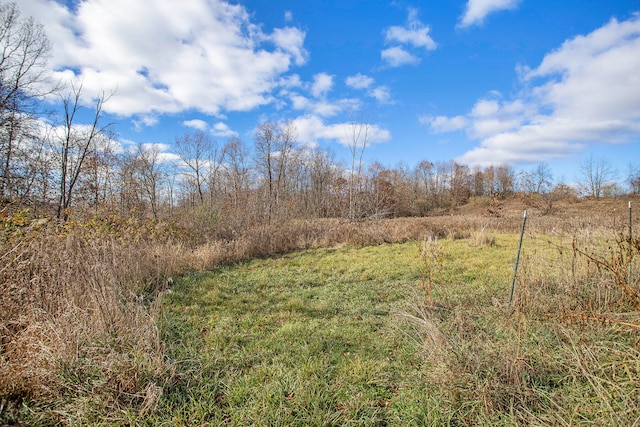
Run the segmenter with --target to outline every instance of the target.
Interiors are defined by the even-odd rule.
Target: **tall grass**
[[[341,220],[296,221],[239,231],[235,239],[222,239],[214,234],[207,236],[168,223],[147,221],[110,214],[60,223],[46,219],[32,220],[27,211],[1,216],[0,259],[0,415],[10,421],[13,411],[7,409],[10,405],[48,402],[59,421],[71,423],[77,411],[116,417],[125,408],[135,408],[142,413],[152,411],[174,372],[173,363],[166,358],[158,324],[167,283],[174,276],[188,272],[212,269],[220,265],[302,249],[341,245],[362,246],[416,239],[425,234],[445,235],[452,225],[428,219],[397,219],[356,224]]]
[[[67,416],[65,407],[83,402],[83,410],[106,414],[116,413],[122,405],[152,406],[158,396],[150,391],[159,389],[171,372],[171,365],[165,361],[157,321],[162,303],[163,280],[178,269],[166,256],[158,256],[160,247],[170,245],[171,232],[156,225],[121,220],[115,217],[57,224],[42,221],[33,225],[21,225],[19,217],[5,217],[2,247],[5,253],[0,278],[0,397],[4,400],[21,401],[34,399],[60,402],[56,409],[62,422]]]
[[[153,413],[166,390],[182,374],[167,354],[159,330],[164,298],[173,277],[192,271],[203,271],[249,259],[307,249],[348,245],[359,247],[395,242],[421,241],[431,235],[434,242],[465,240],[468,251],[505,251],[499,233],[518,231],[521,215],[488,218],[485,214],[386,220],[357,223],[338,220],[291,221],[220,234],[214,228],[198,232],[169,223],[147,221],[110,214],[60,223],[45,219],[32,221],[27,211],[0,217],[0,422],[14,421],[16,412],[38,407],[44,419],[71,425],[80,420],[121,420],[124,414],[147,415]],[[448,265],[458,263],[457,255],[432,256],[423,250],[421,290],[405,317],[422,336],[428,360],[434,368],[429,380],[450,391],[450,400],[469,417],[479,418],[517,407],[525,414],[550,403],[535,382],[556,383],[561,370],[584,382],[587,377],[581,367],[602,380],[583,383],[605,386],[610,383],[599,368],[611,363],[624,372],[636,356],[625,350],[617,357],[584,343],[574,329],[596,325],[632,335],[638,325],[636,293],[638,285],[638,243],[607,238],[602,224],[609,220],[602,214],[598,227],[571,218],[545,216],[530,222],[529,239],[537,244],[535,250],[525,248],[514,313],[507,313],[502,302],[494,298],[471,296],[467,288],[456,292],[455,301],[450,292],[465,284],[451,277]],[[561,366],[538,354],[528,345],[535,340],[531,333],[550,321],[570,331],[556,334],[575,343],[564,359],[581,362]],[[638,390],[629,382],[625,389],[603,391],[592,385],[594,399],[621,391]],[[500,326],[489,334],[482,322],[487,318]],[[568,398],[558,413],[558,417],[570,417]],[[616,338],[619,350],[633,348],[631,340],[626,345]],[[465,279],[470,273],[464,269],[458,273]],[[625,410],[634,411],[630,400]],[[597,342],[607,342],[600,334]],[[505,346],[503,336],[511,337]]]
[[[524,250],[512,310],[506,303],[506,279],[503,293],[496,289],[492,295],[482,295],[471,289],[466,290],[476,298],[452,300],[452,292],[460,286],[447,271],[457,269],[462,259],[469,263],[473,256],[463,255],[446,240],[439,242],[445,256],[432,257],[434,242],[427,240],[423,243],[420,255],[424,268],[439,275],[430,279],[428,292],[424,293],[425,279],[421,279],[406,309],[397,315],[405,324],[404,330],[422,350],[427,367],[425,385],[450,396],[441,407],[455,419],[466,419],[469,424],[584,425],[638,425],[640,421],[640,354],[637,349],[640,330],[639,277],[640,242],[609,225],[567,221],[560,226],[569,233],[540,234],[529,230],[523,246]],[[469,240],[470,248],[489,270],[497,261],[486,257],[489,252],[506,265],[503,236],[491,234],[490,244],[478,245],[478,240],[473,233]],[[508,244],[515,254],[515,240]],[[465,271],[473,269],[470,263]]]

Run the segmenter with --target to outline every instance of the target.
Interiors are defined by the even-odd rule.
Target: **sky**
[[[402,163],[412,168],[424,159],[434,162],[453,160],[472,166],[509,164],[523,170],[546,161],[557,181],[574,182],[584,160],[590,157],[606,159],[623,180],[630,164],[640,165],[640,0],[339,0],[238,0],[19,0],[21,12],[41,22],[53,47],[49,65],[56,80],[82,85],[84,103],[89,107],[100,93],[113,94],[104,106],[104,122],[110,122],[124,147],[136,143],[155,143],[171,154],[175,138],[197,130],[209,133],[220,145],[235,135],[252,147],[256,125],[264,121],[280,122],[291,120],[296,126],[300,146],[327,148],[339,159],[349,157],[345,130],[351,121],[367,122],[372,130],[364,158],[392,168]]]

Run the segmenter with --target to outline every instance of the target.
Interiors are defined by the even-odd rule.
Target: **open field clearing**
[[[0,426],[640,426],[640,85],[640,1],[566,2],[552,9],[542,2],[468,0],[453,7],[447,2],[319,2],[211,1],[0,0]]]
[[[177,376],[167,389],[148,425],[515,425],[515,424],[632,424],[639,417],[637,332],[614,324],[571,317],[577,305],[561,288],[542,280],[541,272],[561,259],[560,253],[544,240],[530,238],[525,242],[523,270],[531,286],[517,292],[519,299],[510,311],[506,304],[518,236],[510,234],[495,235],[495,245],[471,245],[473,239],[427,243],[427,255],[418,242],[353,249],[353,248],[313,250],[273,259],[252,261],[202,275],[186,276],[168,297],[163,319],[169,357],[176,361]],[[424,257],[434,253],[428,245],[439,245],[438,266]],[[422,294],[429,269],[432,274],[432,296]]]
[[[500,217],[473,214],[354,223],[335,221],[294,222],[251,230],[236,240],[204,242],[171,225],[113,216],[60,224],[32,223],[22,214],[4,217],[1,308],[0,421],[5,424],[38,425],[610,425],[633,425],[639,421],[640,371],[637,335],[640,331],[639,240],[629,239],[622,215],[612,221],[610,205],[584,203],[564,205],[559,216],[532,215],[525,230],[513,301],[509,302],[522,214],[519,205],[505,205]]]

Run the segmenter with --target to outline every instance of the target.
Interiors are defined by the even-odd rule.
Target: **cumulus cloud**
[[[325,123],[323,119],[314,115],[305,115],[292,120],[298,132],[298,138],[299,142],[308,147],[316,147],[320,141],[330,141],[345,145],[349,143],[347,139],[349,128],[352,124],[347,122],[329,124]],[[386,129],[374,124],[369,124],[369,143],[385,142],[391,139],[391,133]]]
[[[391,94],[389,88],[386,86],[379,86],[372,89],[369,93],[370,96],[376,99],[379,103],[386,104],[391,103]]]
[[[410,9],[405,26],[391,26],[385,32],[385,43],[392,46],[381,51],[381,55],[382,59],[388,66],[395,67],[406,65],[415,65],[419,63],[420,59],[416,54],[409,52],[408,48],[417,49],[423,49],[429,51],[437,48],[437,44],[430,36],[430,27],[423,24],[418,18],[416,9]]]
[[[381,56],[383,60],[388,66],[393,67],[399,67],[405,65],[415,65],[420,62],[420,58],[412,54],[402,48],[403,47],[396,46],[389,48],[385,49],[381,52]]]
[[[279,82],[279,86],[283,88],[288,89],[302,87],[303,85],[299,75],[297,74],[291,74],[293,75],[288,75],[281,78]]]
[[[231,137],[238,136],[238,133],[229,128],[228,125],[222,122],[217,122],[219,123],[214,124],[211,130],[211,132],[214,136],[223,137]]]
[[[53,45],[52,65],[55,77],[82,83],[87,101],[103,90],[109,91],[117,89],[116,94],[104,107],[106,112],[123,116],[174,113],[191,109],[214,115],[224,111],[246,111],[271,102],[280,76],[295,66],[303,65],[309,57],[304,47],[305,32],[293,27],[276,28],[270,33],[254,22],[244,6],[221,0],[193,0],[175,3],[162,0],[81,0],[72,8],[52,0],[22,0],[20,6],[23,12],[42,22]]]
[[[311,90],[313,96],[317,98],[325,95],[332,89],[333,85],[333,76],[323,72],[313,75],[313,82]]]
[[[468,0],[465,12],[461,18],[459,23],[459,27],[467,27],[475,25],[482,25],[487,16],[492,13],[503,10],[511,10],[517,7],[520,0]]]
[[[456,159],[467,164],[493,164],[505,162],[517,163],[536,162],[565,156],[595,142],[619,144],[640,138],[640,79],[637,74],[640,67],[640,14],[626,21],[620,22],[614,19],[592,33],[565,41],[559,48],[547,54],[536,68],[519,67],[522,83],[521,92],[515,99],[507,101],[494,97],[478,100],[466,115],[451,117],[423,117],[422,121],[434,132],[440,132],[464,129],[469,136],[479,141],[479,146]]]
[[[444,116],[434,116],[424,115],[418,118],[420,123],[428,125],[433,133],[439,133],[452,132],[466,128],[468,124],[467,118],[463,116],[448,117]]]
[[[172,147],[166,144],[158,143],[142,143],[129,147],[132,152],[139,150],[146,155],[151,156],[157,156],[157,161],[161,163],[172,163],[180,161],[180,157],[176,154],[171,151]]]
[[[357,101],[352,99],[344,98],[333,101],[312,99],[296,93],[292,93],[290,96],[291,105],[296,110],[301,110],[322,117],[331,117],[336,115],[348,108],[357,106]]]
[[[312,81],[302,82],[297,75],[294,79],[283,79],[281,86],[282,88],[279,94],[281,101],[288,99],[290,105],[293,109],[302,111],[306,114],[323,117],[332,117],[348,109],[358,109],[360,101],[353,98],[342,98],[332,99],[328,96],[334,85],[334,76],[323,72],[314,75]]]
[[[298,29],[293,27],[288,27],[286,28],[276,28],[273,33],[269,38],[275,43],[277,49],[281,49],[285,52],[290,54],[294,59],[295,65],[304,65],[306,62],[308,54],[303,46],[305,37],[306,34]],[[254,52],[258,58],[266,53],[265,51]],[[289,58],[282,58],[288,62]],[[269,66],[269,60],[265,63]]]
[[[183,125],[190,128],[196,129],[202,131],[206,131],[208,128],[208,123],[205,121],[198,119],[193,119],[195,120],[191,120],[183,121]]]
[[[356,89],[364,89],[368,88],[373,84],[375,80],[368,76],[359,73],[352,76],[348,76],[345,80],[345,84],[350,87]]]
[[[376,99],[379,103],[384,104],[392,103],[390,89],[384,85],[373,87],[375,80],[371,77],[359,73],[357,74],[346,78],[345,83],[347,86],[357,90],[366,90],[367,95]]]
[[[413,9],[410,9],[407,22],[405,26],[392,26],[387,29],[385,36],[385,43],[392,43],[407,44],[416,47],[428,50],[432,50],[436,49],[437,45],[433,39],[429,35],[430,31],[430,27],[424,25],[417,17],[417,10]]]
[[[134,120],[133,121],[134,126],[137,131],[138,131],[145,127],[153,126],[159,122],[157,115],[153,114],[146,114],[145,115],[141,115],[138,119]]]

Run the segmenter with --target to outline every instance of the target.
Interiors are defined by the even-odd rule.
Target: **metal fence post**
[[[521,251],[522,244],[525,228],[527,217],[527,212],[528,211],[524,210],[523,215],[523,219],[520,236],[517,252],[515,264],[514,269],[514,273],[510,292],[509,303],[509,308],[511,308],[511,304],[513,299],[514,292],[517,273],[519,264],[519,260]]]

